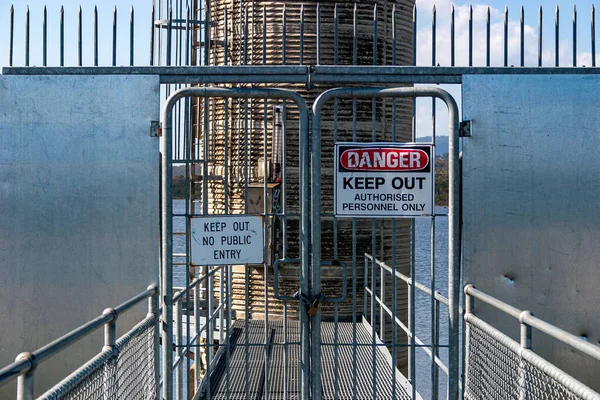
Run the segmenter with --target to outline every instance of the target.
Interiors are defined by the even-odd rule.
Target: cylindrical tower
[[[326,0],[319,3],[291,1],[212,0],[204,9],[210,20],[210,37],[196,47],[196,57],[204,57],[207,50],[209,65],[411,65],[413,61],[413,14],[414,0],[377,0],[358,3]],[[394,228],[391,220],[357,219],[355,225],[348,219],[333,220],[333,145],[335,141],[391,141],[406,142],[412,139],[412,100],[341,100],[326,107],[322,124],[322,163],[311,167],[320,169],[322,176],[322,260],[340,260],[348,265],[348,300],[337,307],[338,319],[352,318],[352,294],[354,285],[359,315],[362,311],[364,281],[363,277],[364,253],[372,254],[406,274],[410,273],[411,233],[410,220],[397,220]],[[264,182],[260,172],[265,154],[270,160],[277,157],[273,140],[279,136],[272,131],[278,126],[274,110],[282,103],[271,101],[233,101],[212,100],[206,103],[198,100],[195,115],[195,132],[200,142],[208,141],[212,169],[223,170],[226,163],[231,174],[226,205],[223,179],[211,181],[209,195],[211,213],[234,213],[253,212],[247,208],[249,192],[244,183],[246,178],[262,190]],[[234,269],[234,307],[242,318],[247,314],[252,318],[264,318],[267,293],[269,318],[282,318],[283,304],[273,298],[272,261],[265,267],[251,267],[247,281],[244,265]],[[298,118],[295,108],[287,107],[281,117],[285,122],[284,154],[280,155],[286,162],[285,212],[293,214],[299,212],[298,159]],[[293,89],[302,95],[311,107],[315,97],[332,86],[320,84],[279,83],[252,87],[275,87]],[[286,245],[276,257],[298,257],[298,218],[289,217],[285,223]],[[341,270],[337,267],[323,267],[322,292],[329,297],[339,297],[341,293]],[[279,284],[281,293],[292,295],[298,288],[297,267],[285,266]],[[407,291],[404,285],[397,285],[397,316],[402,320],[407,321]],[[331,318],[335,312],[332,304],[324,304],[322,310],[323,319]],[[406,347],[400,347],[398,366],[405,367]],[[391,309],[392,288],[388,283],[385,297]],[[288,307],[287,316],[297,316],[297,305]],[[273,165],[271,179],[275,184],[277,171]],[[352,281],[352,269],[356,271],[357,282]],[[391,318],[386,325],[389,331],[392,323]],[[265,271],[268,275],[265,291]],[[397,342],[404,341],[399,334]]]

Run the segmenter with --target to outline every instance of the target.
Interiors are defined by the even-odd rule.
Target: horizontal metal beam
[[[131,67],[2,67],[2,75],[106,75],[110,74],[125,75],[159,75],[162,84],[220,83],[323,83],[336,84],[361,82],[367,84],[428,83],[451,84],[461,84],[463,75],[533,75],[566,74],[581,75],[600,74],[600,68],[574,67],[436,67],[414,66],[265,66],[246,65],[244,66],[177,66],[173,67],[163,66]]]

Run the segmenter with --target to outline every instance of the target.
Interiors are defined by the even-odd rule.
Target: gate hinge
[[[466,121],[461,121],[459,125],[459,137],[471,137],[471,120],[464,120]]]
[[[157,137],[161,136],[161,125],[159,121],[151,121],[150,134],[151,137]]]

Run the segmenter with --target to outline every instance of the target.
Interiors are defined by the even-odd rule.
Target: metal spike
[[[98,39],[99,41],[98,34],[98,13],[97,6],[95,6],[94,9],[94,66],[98,66]]]
[[[82,66],[82,8],[80,4],[78,7],[78,66]]]
[[[504,14],[504,67],[508,67],[508,7],[509,6],[505,5]]]
[[[473,65],[473,8],[471,4],[469,7],[469,34],[468,41],[469,39],[468,52],[468,65],[471,66]]]
[[[60,13],[60,66],[64,66],[64,8],[65,7],[61,6]]]
[[[113,11],[113,22],[112,53],[112,66],[116,66],[117,40],[117,7],[115,4]]]
[[[486,24],[486,66],[490,67],[491,55],[491,27],[490,22],[491,18],[490,7],[487,7]]]
[[[130,66],[134,66],[134,8],[132,4],[130,11]]]
[[[451,6],[450,28],[450,50],[451,66],[455,66],[455,8],[453,3]]]
[[[43,66],[47,66],[47,8],[45,5],[43,8],[42,37],[42,64]]]
[[[574,5],[573,12],[573,48],[572,59],[573,67],[577,67],[577,12],[576,5]]]
[[[559,7],[560,6],[556,5],[555,12],[555,66],[558,67],[559,65],[559,42],[560,16],[560,12]]]
[[[539,8],[538,21],[538,66],[541,67],[542,65],[542,43],[543,45],[542,36],[542,31],[543,29],[542,24],[543,10],[541,4]]]
[[[525,45],[524,40],[524,6],[521,6],[520,19],[520,66],[523,67],[524,65],[524,49]]]
[[[29,62],[30,42],[30,16],[29,7],[27,4],[26,8],[26,12],[25,31],[25,66],[29,66]]]
[[[13,61],[14,39],[14,5],[11,5],[10,12],[9,34],[9,66],[13,66]]]
[[[592,63],[592,67],[596,67],[596,55],[595,34],[595,8],[593,4],[592,3],[591,10],[591,45]]]

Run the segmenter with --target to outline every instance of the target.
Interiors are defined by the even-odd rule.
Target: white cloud
[[[425,0],[416,0],[419,16],[417,38],[417,65],[431,66],[432,56],[431,14],[434,3],[437,11],[436,64],[443,66],[450,66],[450,47],[451,43],[450,26],[451,1]],[[469,32],[469,6],[455,6],[455,66],[468,66]],[[476,4],[473,8],[473,66],[486,66],[486,20],[488,5]],[[504,10],[490,7],[490,66],[504,66]],[[520,10],[511,10],[508,27],[508,65],[520,66],[521,28],[518,16]],[[538,28],[524,24],[524,66],[538,66]],[[417,131],[419,137],[431,135],[431,101],[419,101],[417,109]],[[542,53],[542,66],[555,66],[554,32],[545,32]],[[559,61],[561,66],[572,66],[572,42],[562,38],[559,42]],[[437,133],[445,135],[447,131],[447,118],[445,107],[438,105]],[[578,51],[577,66],[591,66],[591,53]],[[452,93],[460,106],[460,90],[455,86],[441,85]],[[548,15],[544,18],[554,18]]]

